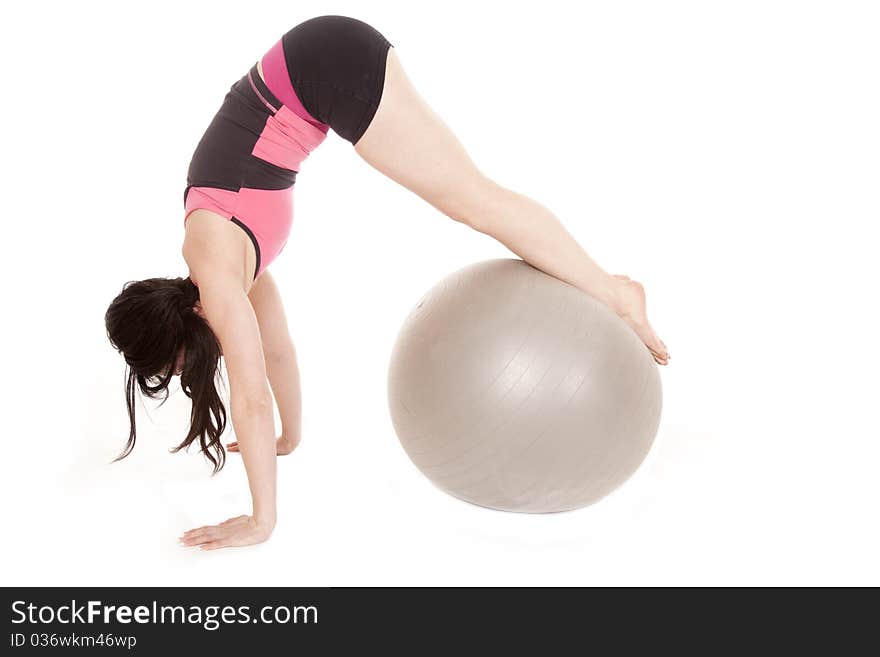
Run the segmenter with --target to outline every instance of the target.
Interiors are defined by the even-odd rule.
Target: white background
[[[0,481],[3,529],[0,581],[8,585],[303,585],[880,584],[878,523],[878,227],[880,196],[880,17],[874,2],[816,2],[216,2],[200,3],[17,3],[4,10],[0,48],[2,57],[3,351]],[[239,458],[213,479],[199,454],[168,456],[187,428],[188,401],[178,391],[163,408],[142,415],[138,448],[125,462],[107,465],[124,443],[123,362],[104,337],[103,311],[127,279],[187,274],[181,255],[183,186],[190,154],[227,90],[288,28],[312,15],[351,14],[372,23],[394,43],[412,79],[490,176],[547,204],[605,267],[645,281],[652,318],[674,357],[663,373],[665,404],[661,430],[649,459],[631,481],[593,508],[548,517],[507,514],[469,506],[434,489],[409,462],[393,434],[384,396],[387,361],[399,324],[423,292],[445,274],[473,261],[507,255],[503,247],[447,219],[361,162],[348,143],[332,135],[306,162],[296,184],[296,219],[289,246],[271,269],[282,289],[301,359],[305,408],[303,445],[280,463],[279,524],[269,544],[208,554],[176,545],[182,531],[249,511],[249,499]]]

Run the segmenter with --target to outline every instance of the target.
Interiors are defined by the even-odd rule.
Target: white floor
[[[395,439],[384,401],[387,358],[400,322],[422,292],[441,276],[471,261],[506,255],[502,247],[449,221],[363,164],[334,136],[310,157],[297,182],[297,217],[289,246],[272,271],[282,287],[301,359],[305,391],[305,438],[300,450],[280,462],[279,525],[269,544],[204,554],[175,544],[181,531],[249,511],[243,468],[236,458],[214,478],[199,455],[167,455],[186,427],[188,402],[178,391],[163,408],[142,415],[139,445],[129,460],[108,466],[126,437],[122,361],[104,339],[103,311],[126,279],[186,274],[179,252],[182,185],[189,154],[226,90],[285,28],[307,16],[286,1],[277,7],[287,26],[262,24],[256,17],[179,4],[167,26],[155,15],[100,12],[59,3],[53,21],[22,14],[16,38],[0,39],[4,61],[26,61],[32,71],[60,65],[54,103],[33,103],[46,95],[46,76],[21,81],[19,102],[4,97],[1,111],[20,127],[4,136],[5,215],[3,345],[0,488],[5,504],[0,582],[5,585],[88,585],[880,584],[878,371],[877,244],[880,117],[878,15],[870,2],[823,6],[793,2],[744,2],[724,8],[697,2],[631,2],[572,9],[571,3],[543,3],[540,13],[504,3],[463,3],[423,17],[394,3],[314,3],[310,14],[341,12],[364,17],[392,39],[415,81],[491,176],[548,204],[603,265],[646,281],[653,319],[674,356],[663,376],[665,403],[661,430],[649,459],[631,481],[593,508],[545,517],[504,514],[466,505],[434,489],[411,465]],[[96,102],[78,82],[97,65],[112,84],[112,104]],[[125,62],[106,55],[128,47]]]

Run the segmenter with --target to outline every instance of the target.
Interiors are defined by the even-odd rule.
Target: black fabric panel
[[[256,95],[246,76],[233,85],[200,141],[191,160],[187,176],[187,185],[238,191],[242,187],[272,190],[287,189],[294,184],[296,172],[272,164],[250,155],[268,119],[273,114]]]
[[[356,19],[340,16],[323,16],[306,21],[287,32],[282,39],[284,54],[293,87],[303,105],[312,116],[329,126],[343,138],[355,143],[367,128],[380,102],[384,82],[387,51],[391,45],[383,35],[367,24]]]
[[[281,190],[290,188],[294,184],[296,177],[296,172],[278,166],[256,157],[251,156],[250,169],[246,172],[242,186],[255,189],[272,190]]]

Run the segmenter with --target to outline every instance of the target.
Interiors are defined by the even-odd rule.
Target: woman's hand
[[[299,440],[288,439],[286,436],[282,435],[276,441],[276,455],[289,455],[298,446]],[[240,451],[238,442],[234,441],[226,445],[227,450],[231,453],[237,453]]]
[[[179,541],[185,546],[190,547],[197,546],[204,550],[210,550],[227,547],[239,547],[251,545],[266,541],[274,528],[274,524],[257,522],[252,516],[242,515],[213,526],[206,526],[186,531]]]

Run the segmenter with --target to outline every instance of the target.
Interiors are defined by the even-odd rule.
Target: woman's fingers
[[[181,538],[194,535],[195,533],[204,531],[212,527],[213,526],[203,526],[198,528],[197,528],[186,531]]]
[[[187,546],[192,546],[199,545],[212,540],[215,538],[215,532],[213,527],[207,530],[195,532],[181,539],[182,543]]]
[[[188,547],[201,546],[209,543],[222,541],[225,537],[223,531],[219,528],[211,528],[211,529],[183,539],[183,544]]]
[[[183,534],[182,538],[192,537],[198,534],[201,534],[209,531],[213,529],[218,526],[205,526],[194,529],[188,531]]]
[[[228,443],[226,447],[228,451],[233,452],[238,452],[239,450],[238,442],[236,441],[234,442]]]
[[[234,538],[236,529],[230,526],[222,527],[218,526],[210,531],[201,534],[186,541],[185,545],[193,547],[198,547],[204,550],[211,550],[235,545]]]
[[[205,543],[200,546],[200,549],[207,551],[216,549],[226,547],[226,544],[222,541],[213,541],[211,542]]]
[[[228,530],[228,533],[221,535],[210,541],[202,543],[198,547],[203,550],[213,550],[221,548],[234,547],[239,547],[252,544],[257,541],[248,540],[245,534],[242,534],[240,527]]]
[[[190,530],[184,533],[180,538],[180,542],[186,546],[203,546],[209,543],[223,543],[236,526],[247,522],[250,516],[242,515],[237,517],[231,518],[217,525],[211,526],[205,526]],[[212,549],[219,547],[224,547],[226,543],[223,545],[215,545]]]
[[[236,516],[216,525],[208,525],[196,528],[187,531],[182,535],[185,536],[190,535],[196,532],[200,532],[229,524],[234,522],[238,522],[246,520],[250,517],[246,515]]]

